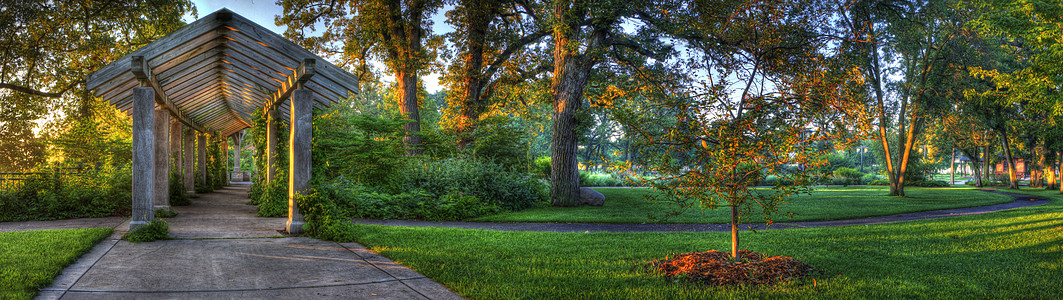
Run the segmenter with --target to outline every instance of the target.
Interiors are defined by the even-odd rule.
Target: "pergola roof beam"
[[[163,108],[168,110],[178,121],[201,132],[205,132],[204,128],[187,117],[172,103],[153,74],[150,67],[142,56],[134,56],[131,60],[130,70],[139,81],[143,84],[154,89],[155,99],[156,103]]]

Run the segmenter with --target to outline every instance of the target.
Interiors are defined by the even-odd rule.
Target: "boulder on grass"
[[[590,188],[584,187],[580,187],[580,201],[585,204],[593,206],[603,206],[605,199],[604,195]]]

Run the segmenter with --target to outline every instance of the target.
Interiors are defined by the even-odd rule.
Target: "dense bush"
[[[175,206],[186,206],[191,204],[190,200],[183,182],[183,179],[181,175],[178,171],[171,171],[169,180],[169,184],[170,198],[169,196],[170,205]]]
[[[629,178],[619,174],[604,173],[598,172],[591,172],[581,171],[579,173],[581,186],[586,187],[604,187],[627,186],[646,186],[646,184],[634,178]]]
[[[161,219],[156,219],[123,235],[122,238],[128,241],[136,243],[143,242],[151,242],[151,241],[168,239],[168,223]]]
[[[96,170],[84,170],[77,174],[61,174],[64,169],[53,167],[41,167],[33,170],[34,175],[27,176],[23,180],[15,182],[4,182],[0,189],[0,221],[50,220],[57,219],[115,216],[128,215],[131,208],[131,174],[128,166],[104,166]]]
[[[863,175],[861,178],[861,182],[865,183],[869,183],[877,180],[882,179],[881,176],[871,173],[870,173]]]
[[[512,171],[526,171],[530,162],[528,155],[528,139],[524,127],[510,117],[502,116],[494,116],[483,119],[473,134],[476,138],[470,148],[472,155],[478,158],[492,161]]]
[[[257,215],[261,217],[281,217],[286,216],[288,209],[288,185],[286,179],[279,176],[277,180],[273,181],[268,184],[263,180],[259,180],[251,187],[250,196],[251,201],[249,204],[257,206]]]
[[[546,194],[545,185],[529,175],[507,171],[505,167],[495,163],[473,158],[455,158],[440,160],[420,158],[409,160],[392,182],[382,186],[367,186],[353,179],[342,176],[318,187],[318,201],[330,202],[329,208],[337,210],[330,215],[346,217],[393,219],[460,220],[499,212],[505,210],[517,210],[533,206],[544,199]]]
[[[551,159],[549,156],[542,156],[536,158],[533,163],[532,168],[532,173],[543,178],[550,178],[552,170]]]
[[[832,184],[839,185],[862,184],[861,180],[864,174],[854,169],[846,167],[840,167],[833,172],[833,179]]]
[[[942,181],[914,180],[912,181],[905,182],[904,186],[915,187],[949,187],[950,185],[948,182]],[[888,186],[889,182],[886,180],[880,180],[882,179],[870,182],[869,185],[879,185]]]
[[[761,182],[757,185],[764,186],[783,186],[792,185],[793,181],[789,179],[781,178],[777,176],[773,175],[769,175]]]

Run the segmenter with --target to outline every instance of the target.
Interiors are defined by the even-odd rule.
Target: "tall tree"
[[[20,0],[16,1],[5,1],[0,12],[0,128],[0,140],[23,142],[19,143],[2,143],[1,147],[28,147],[29,154],[37,153],[36,147],[40,142],[32,132],[36,120],[47,118],[53,120],[43,130],[54,136],[64,136],[57,147],[71,159],[93,161],[105,156],[113,149],[106,145],[92,142],[108,134],[100,132],[118,128],[104,124],[109,117],[97,115],[102,111],[97,98],[84,88],[84,79],[87,74],[152,41],[184,25],[180,17],[195,10],[191,2],[186,0],[80,1],[63,0],[55,1]],[[82,129],[77,132],[67,132],[69,128]],[[40,154],[27,156],[41,158]],[[32,167],[24,165],[16,168]]]
[[[452,92],[450,96],[449,125],[458,135],[458,147],[463,150],[477,138],[473,134],[492,102],[492,98],[502,85],[512,85],[537,76],[549,70],[550,62],[548,54],[538,52],[545,50],[538,46],[551,32],[545,16],[545,4],[537,1],[513,0],[460,0],[455,8],[447,13],[449,23],[455,26],[456,30],[449,38],[458,49],[460,58],[454,60],[443,80],[447,82]]]
[[[934,92],[939,84],[946,81],[948,75],[954,72],[949,62],[958,43],[956,37],[961,34],[970,15],[953,1],[901,0],[856,0],[838,3],[843,10],[838,19],[843,29],[842,35],[847,37],[847,50],[852,56],[869,87],[870,108],[875,118],[868,120],[877,128],[875,135],[885,153],[885,164],[890,185],[890,195],[904,196],[905,176],[918,140],[927,119],[947,107],[947,98],[941,97]],[[892,82],[888,79],[892,69],[900,80]]]
[[[1001,142],[1009,161],[1009,173],[1013,188],[1018,188],[1010,144],[1016,133],[1009,133],[1008,129],[1025,127],[1022,118],[1034,122],[1031,126],[1041,128],[1039,136],[1043,137],[1045,145],[1053,145],[1059,142],[1051,133],[1058,132],[1058,124],[1052,116],[1058,116],[1062,112],[1063,94],[1060,90],[1063,80],[1059,75],[1063,72],[1063,62],[1058,58],[1063,57],[1063,48],[1059,48],[1059,37],[1063,32],[1063,3],[1056,1],[1029,0],[1015,1],[983,0],[973,4],[986,12],[972,23],[982,34],[998,38],[1001,42],[999,47],[1003,53],[1000,65],[972,70],[972,74],[993,82],[993,88],[979,91],[978,97],[995,100],[997,104],[1015,114],[1002,126],[997,127],[1001,134]]]
[[[288,25],[285,36],[319,53],[329,56],[341,56],[342,65],[363,70],[359,74],[367,74],[368,61],[374,59],[382,60],[395,77],[397,88],[395,92],[400,101],[399,110],[403,117],[410,121],[402,126],[405,132],[403,140],[408,155],[418,155],[422,153],[418,94],[419,76],[425,74],[434,60],[441,41],[431,30],[432,21],[430,17],[444,4],[442,0],[309,0],[280,0],[280,4],[284,7],[284,15],[277,18],[277,23]],[[315,30],[317,24],[324,24],[324,28],[320,33]]]

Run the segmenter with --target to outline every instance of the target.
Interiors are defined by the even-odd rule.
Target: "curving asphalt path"
[[[608,232],[726,232],[731,230],[730,224],[618,224],[596,223],[505,223],[399,220],[353,219],[352,223],[391,226],[424,227],[435,227],[516,231],[573,232],[585,232],[589,231]],[[745,230],[751,228],[772,230],[813,227],[826,227],[875,224],[920,220],[987,213],[1016,208],[1046,204],[1051,201],[1043,197],[1003,192],[981,188],[980,191],[1007,195],[1016,198],[1011,202],[1002,204],[974,207],[907,213],[894,215],[841,220],[775,223],[765,229],[763,224],[743,224]]]

